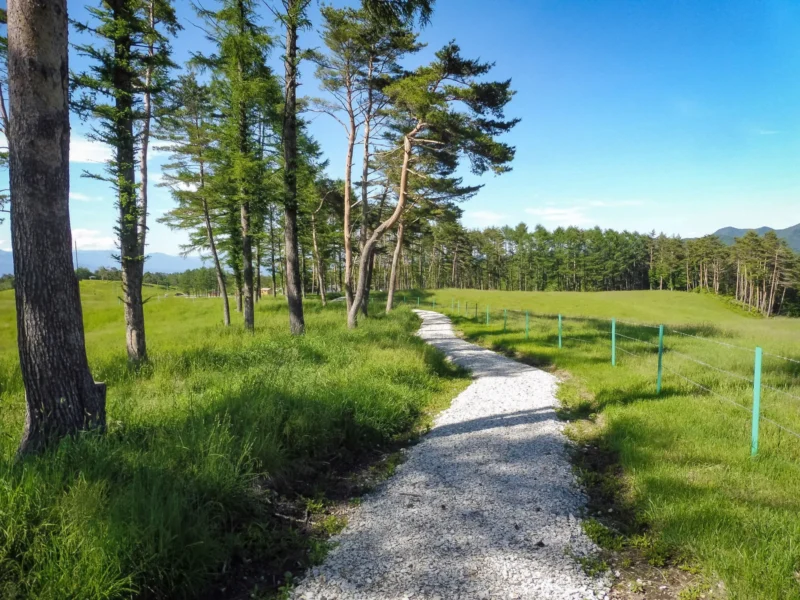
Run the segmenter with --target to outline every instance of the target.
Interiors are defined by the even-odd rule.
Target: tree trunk
[[[326,302],[325,280],[323,271],[322,262],[317,243],[316,226],[316,213],[313,213],[311,217],[312,231],[312,246],[318,280],[319,290],[322,307],[326,306],[327,300]]]
[[[285,188],[285,247],[286,261],[285,284],[289,310],[290,332],[294,335],[302,335],[305,330],[299,268],[297,218],[297,114],[296,97],[297,75],[297,30],[301,0],[288,0],[285,65],[285,99],[283,121],[284,180]]]
[[[82,430],[105,428],[105,384],[94,382],[87,362],[79,286],[73,267],[68,195],[69,191],[68,23],[66,0],[41,0],[37,2],[18,1],[8,5],[8,66],[11,121],[8,133],[10,148],[11,232],[15,282],[19,360],[26,396],[26,417],[19,453],[23,455],[34,453],[66,436]]]
[[[401,258],[404,233],[404,221],[401,217],[398,227],[396,244],[394,249],[388,285],[388,291],[386,309],[387,314],[393,309],[393,303],[394,293],[396,285],[398,266]]]
[[[140,252],[139,217],[139,205],[136,192],[135,175],[134,98],[135,92],[134,75],[128,66],[133,49],[131,37],[123,33],[114,40],[114,50],[116,62],[112,77],[115,96],[114,136],[119,144],[116,148],[116,168],[118,172],[119,236],[124,314],[126,326],[126,344],[129,361],[138,362],[146,360],[146,347],[142,289],[144,257]],[[131,7],[125,0],[115,0],[110,3],[115,20],[129,23]]]
[[[202,202],[207,236],[214,264],[218,285],[223,303],[223,322],[226,327],[230,325],[230,310],[227,292],[225,277],[220,261],[214,237],[207,200],[203,197]],[[200,188],[204,190],[204,168],[202,164],[200,166]]]
[[[351,177],[353,156],[355,141],[355,123],[353,115],[351,111],[350,116],[350,130],[348,136],[348,144],[346,156],[344,193],[343,210],[343,229],[345,264],[345,293],[347,309],[349,311],[352,305],[353,295],[353,268],[352,251],[351,228]]]
[[[260,301],[261,297],[261,262],[262,256],[260,239],[256,239],[255,252],[255,297],[256,301]]]
[[[153,61],[155,54],[154,44],[151,40],[148,46],[148,56],[150,61],[146,67],[143,98],[143,120],[141,138],[140,183],[139,234],[139,254],[144,258],[146,242],[148,201],[148,165],[147,165],[152,114],[152,96],[151,92],[153,69]],[[149,0],[148,7],[148,21],[151,28],[155,29],[155,0]]]
[[[403,137],[403,161],[400,180],[400,187],[397,204],[392,215],[377,227],[365,245],[364,250],[360,258],[358,283],[353,301],[353,305],[348,312],[348,328],[355,328],[357,324],[359,306],[362,301],[367,280],[367,273],[366,262],[375,245],[385,232],[392,227],[400,219],[406,203],[409,164],[412,152],[412,139],[419,131],[422,124],[418,124],[411,132]]]
[[[271,269],[272,291],[273,298],[277,297],[276,278],[275,242],[274,235],[274,207],[270,206],[270,221],[269,225],[270,233]]]

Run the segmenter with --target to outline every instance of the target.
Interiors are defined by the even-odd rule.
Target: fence
[[[673,377],[703,394],[711,395],[748,414],[750,421],[750,454],[757,456],[764,423],[789,436],[800,439],[799,433],[779,420],[800,421],[800,395],[793,392],[800,383],[800,360],[766,352],[760,347],[748,347],[705,336],[701,333],[715,334],[713,326],[673,328],[662,324],[654,325],[604,318],[566,316],[561,314],[544,314],[527,311],[500,309],[452,298],[449,307],[439,304],[438,310],[456,315],[480,326],[490,327],[496,324],[498,334],[520,333],[525,341],[532,341],[532,332],[537,334],[536,345],[550,346],[557,351],[581,348],[606,354],[608,362],[615,367],[621,364],[620,359],[647,361],[652,358],[652,385],[657,396],[663,394],[665,376]],[[712,359],[700,360],[697,349],[712,346],[722,351],[730,367],[726,369],[711,363]],[[701,383],[681,372],[681,363],[689,364],[718,378],[714,383]],[[423,302],[420,297],[413,297],[413,301],[418,307],[437,309],[436,300]],[[765,414],[764,395],[773,400],[768,405],[773,415]],[[787,405],[774,400],[778,397],[791,402]],[[772,361],[771,369],[765,369],[766,360]],[[720,378],[726,378],[726,382],[718,386]]]

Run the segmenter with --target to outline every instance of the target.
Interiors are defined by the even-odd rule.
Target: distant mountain
[[[800,224],[788,228],[776,230],[769,227],[762,227],[752,230],[761,236],[770,231],[774,231],[778,237],[786,240],[790,247],[792,247],[795,251],[800,252]],[[714,235],[718,236],[723,242],[729,245],[733,244],[735,238],[742,237],[750,230],[731,227],[725,227],[715,232]]]
[[[145,263],[145,271],[167,273],[181,272],[190,269],[200,268],[204,266],[203,260],[195,255],[187,258],[161,253],[150,253]],[[101,267],[119,267],[119,261],[112,256],[117,252],[109,250],[78,250],[78,265],[94,271]],[[13,273],[12,252],[0,250],[0,275]]]

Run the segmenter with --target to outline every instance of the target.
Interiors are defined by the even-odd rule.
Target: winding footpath
[[[332,540],[337,544],[321,566],[310,570],[291,595],[297,600],[504,599],[595,599],[607,596],[610,584],[606,577],[592,579],[584,573],[576,557],[589,555],[597,550],[582,530],[577,516],[586,501],[574,481],[566,451],[562,426],[555,413],[555,377],[457,338],[448,318],[438,313],[418,310],[423,323],[418,335],[474,374],[474,382],[436,419],[434,429],[407,452],[407,461],[398,468],[397,473],[354,510],[344,531]]]

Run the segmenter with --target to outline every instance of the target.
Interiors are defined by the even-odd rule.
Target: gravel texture
[[[417,310],[424,322],[418,335],[473,373],[474,381],[437,419],[431,432],[407,452],[407,460],[389,480],[354,510],[344,531],[332,540],[337,544],[323,564],[310,570],[295,589],[292,598],[305,600],[486,599],[594,599],[606,597],[611,585],[607,577],[589,578],[575,557],[591,555],[598,550],[582,531],[578,515],[585,501],[572,476],[561,425],[554,412],[556,380],[553,376],[456,338],[448,318],[436,312]]]

